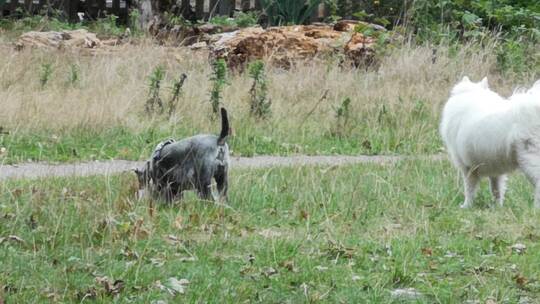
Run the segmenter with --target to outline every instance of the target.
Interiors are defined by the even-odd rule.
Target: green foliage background
[[[540,74],[540,53],[539,49],[540,35],[540,1],[534,0],[442,0],[438,1],[426,0],[390,0],[386,1],[378,0],[328,0],[333,19],[347,18],[354,18],[383,25],[389,29],[394,29],[411,36],[419,43],[439,44],[482,43],[495,39],[497,43],[496,51],[500,70],[504,73],[511,73],[518,76],[532,73],[534,77],[538,78]]]

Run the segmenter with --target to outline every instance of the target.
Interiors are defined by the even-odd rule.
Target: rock
[[[344,32],[350,32],[354,31],[355,26],[360,22],[356,20],[340,20],[335,24],[333,28],[335,31]]]
[[[303,32],[304,35],[315,39],[324,39],[322,38],[335,39],[342,37],[342,33],[334,31],[333,29],[327,26],[304,26],[300,29],[296,26],[295,30]]]
[[[370,49],[373,45],[373,39],[364,37],[361,33],[356,33],[351,37],[351,33],[335,31],[330,25],[319,26],[309,25],[311,26],[295,26],[275,27],[264,29],[257,27],[241,29],[234,32],[212,35],[209,42],[212,57],[225,59],[231,68],[242,68],[244,64],[252,60],[265,58],[275,65],[287,68],[291,66],[292,62],[311,59],[327,54],[338,52],[344,52],[355,62],[361,62],[365,54],[371,61],[374,50]]]
[[[356,67],[365,63],[370,64],[374,61],[375,50],[374,49],[374,39],[370,37],[367,37],[360,33],[354,33],[351,38],[347,43],[344,49],[345,55],[352,61]]]
[[[91,33],[83,29],[78,30],[57,32],[52,31],[48,32],[36,32],[34,31],[25,33],[21,35],[16,43],[17,50],[27,47],[50,48],[60,48],[64,47],[75,48],[98,48],[102,46],[101,42],[94,33]]]
[[[208,48],[208,44],[204,41],[202,41],[193,44],[189,46],[189,49],[195,50],[199,50]]]
[[[201,33],[214,34],[218,32],[218,27],[215,25],[208,23],[195,27]]]
[[[414,289],[415,288],[405,288],[403,289],[396,289],[391,291],[390,293],[393,298],[403,300],[417,300],[422,298],[422,294]]]
[[[360,24],[361,25],[365,27],[369,27],[377,31],[387,31],[387,29],[381,25],[364,22],[356,20],[340,20],[334,25],[333,29],[336,31],[347,32],[351,32],[355,30],[356,26]]]

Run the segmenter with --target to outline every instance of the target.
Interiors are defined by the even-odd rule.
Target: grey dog
[[[206,134],[198,135],[178,141],[170,140],[158,144],[151,157],[142,169],[135,169],[139,182],[139,190],[149,190],[153,196],[161,198],[168,202],[177,199],[181,199],[183,191],[195,189],[202,200],[214,200],[211,188],[212,178],[215,179],[220,198],[226,200],[228,188],[228,173],[230,165],[229,147],[226,142],[229,132],[229,123],[226,109],[221,108],[222,129],[219,136]]]

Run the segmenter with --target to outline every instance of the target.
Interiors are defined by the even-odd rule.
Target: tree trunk
[[[141,28],[146,29],[155,16],[160,17],[163,13],[168,11],[171,12],[174,8],[177,1],[173,0],[132,0],[133,6],[139,10],[140,14],[140,24]]]

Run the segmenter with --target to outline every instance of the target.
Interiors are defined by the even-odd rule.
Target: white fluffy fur
[[[498,204],[503,204],[506,187],[506,174],[517,168],[522,170],[535,187],[535,207],[540,208],[540,80],[528,91],[516,91],[509,99],[505,99],[489,89],[486,77],[479,83],[472,83],[467,76],[451,90],[451,95],[443,110],[440,131],[443,141],[454,164],[461,172],[463,176],[465,191],[465,200],[461,206],[463,208],[471,208],[478,183],[482,177],[489,177],[492,192]]]

